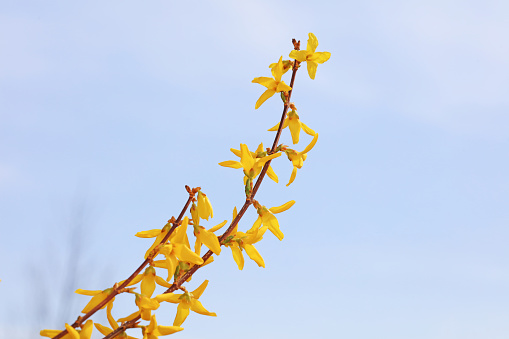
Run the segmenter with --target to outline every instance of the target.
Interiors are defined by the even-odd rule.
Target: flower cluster
[[[294,50],[288,55],[294,60],[284,60],[281,56],[276,63],[270,64],[272,77],[257,77],[251,81],[267,88],[256,102],[255,110],[276,93],[280,93],[283,101],[283,113],[279,123],[268,130],[276,133],[272,148],[265,148],[261,142],[254,152],[241,142],[240,149],[230,149],[239,159],[220,162],[219,165],[236,169],[242,169],[243,183],[246,199],[239,211],[234,207],[231,222],[222,235],[215,234],[227,224],[227,219],[212,227],[202,225],[213,217],[213,208],[208,196],[198,187],[194,188],[186,187],[189,197],[178,217],[173,217],[160,229],[145,230],[135,234],[138,238],[154,239],[144,256],[144,261],[130,277],[104,290],[88,290],[78,289],[76,293],[91,297],[77,321],[71,325],[65,323],[65,330],[41,330],[40,335],[52,338],[90,339],[94,327],[107,338],[136,338],[126,334],[128,330],[139,329],[143,339],[157,339],[183,330],[182,326],[192,311],[201,315],[217,316],[202,305],[200,300],[208,284],[207,279],[191,292],[184,286],[198,269],[213,262],[214,258],[222,253],[222,246],[228,247],[238,268],[242,270],[245,264],[243,252],[260,267],[265,267],[265,261],[254,245],[262,241],[266,231],[270,231],[277,239],[283,240],[284,234],[275,215],[291,208],[296,201],[291,200],[279,206],[268,208],[254,198],[265,174],[277,183],[279,178],[270,164],[284,153],[291,162],[292,169],[287,187],[296,179],[297,169],[301,169],[309,151],[314,147],[318,139],[318,134],[300,120],[295,103],[290,101],[296,73],[302,63],[306,61],[309,77],[314,80],[318,63],[329,60],[330,52],[315,52],[319,42],[310,32],[306,50],[300,50],[300,42],[293,40]],[[113,309],[115,298],[122,294],[134,296],[134,313],[114,318]],[[177,304],[173,325],[158,325],[155,314],[161,303]],[[293,145],[299,144],[301,129],[308,135],[310,140],[301,152],[286,145],[277,144],[283,130],[288,127]],[[251,227],[245,231],[240,230],[239,222],[250,207],[258,214]],[[105,308],[108,325],[86,320],[97,311]],[[290,85],[285,84],[281,77],[290,70],[292,74]],[[190,238],[195,242],[191,248]],[[183,293],[175,293],[178,289]],[[206,253],[202,255],[205,246]]]

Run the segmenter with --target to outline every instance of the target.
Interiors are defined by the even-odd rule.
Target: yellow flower
[[[140,289],[142,294],[148,297],[151,297],[156,287],[156,283],[161,286],[168,288],[172,286],[163,279],[156,275],[156,270],[152,265],[146,268],[143,274],[137,275],[127,286],[131,286],[136,284],[141,281]],[[123,281],[118,284],[121,285]]]
[[[255,152],[249,152],[252,158],[257,162],[262,161],[256,168],[257,172],[255,178],[259,173],[267,160],[261,160],[267,156],[267,152],[263,149],[263,142],[258,147]],[[219,165],[235,168],[240,168],[237,161],[226,161],[221,163]],[[269,165],[267,172],[267,174],[273,181],[278,182],[278,178],[271,166]],[[240,158],[242,158],[242,152],[243,151],[231,148],[230,151]],[[248,177],[246,174],[244,178],[244,183],[246,183]]]
[[[253,202],[253,205],[257,208],[257,212],[259,215],[253,226],[248,232],[258,228],[262,225],[268,227],[269,230],[280,240],[284,239],[284,235],[280,229],[278,221],[274,214],[280,213],[287,210],[292,207],[295,202],[292,200],[280,206],[268,209],[264,206],[262,206],[257,202]]]
[[[318,41],[316,37],[313,33],[309,33],[309,37],[306,50],[299,50],[301,51],[294,50],[290,53],[289,57],[297,60],[301,62],[307,62],[307,67],[308,73],[311,79],[314,79],[316,72],[318,63],[322,64],[330,58],[331,54],[330,52],[315,52],[318,45]]]
[[[217,225],[208,230],[203,227],[199,225],[201,216],[199,211],[200,209],[200,201],[202,201],[202,209],[208,210],[209,206],[211,211],[212,208],[208,199],[204,193],[200,199],[200,192],[198,192],[198,207],[193,203],[190,209],[193,221],[194,234],[196,238],[195,247],[195,253],[200,256],[201,249],[201,245],[204,244],[212,251],[217,255],[219,255],[221,251],[220,245],[216,235],[212,233],[217,231],[227,223],[226,219],[224,222]]]
[[[199,214],[200,218],[208,220],[209,216],[212,218],[213,216],[213,210],[210,201],[206,195],[200,191],[198,191],[197,203],[198,201],[197,207]]]
[[[85,307],[82,311],[82,313],[86,313],[85,314],[89,312],[96,306],[104,300],[113,292],[113,288],[109,288],[102,291],[100,290],[90,290],[76,289],[75,293],[83,295],[93,296],[93,297],[90,301]],[[116,299],[114,298],[107,303],[112,303]],[[107,304],[103,306],[100,308],[103,309]]]
[[[154,242],[148,250],[146,251],[145,258],[146,259],[150,254],[161,242],[165,237],[170,229],[171,229],[172,225],[169,221],[163,228],[164,229],[154,229],[146,231],[139,232],[134,235],[141,238],[151,238],[156,237],[155,241]]]
[[[256,154],[249,151],[248,147],[244,144],[240,144],[240,155],[238,150],[231,149],[232,152],[241,158],[240,162],[236,161],[225,161],[218,164],[225,167],[236,168],[243,168],[245,176],[244,179],[244,183],[247,185],[252,183],[252,180],[258,176],[266,162],[280,156],[280,153],[276,153],[269,155],[262,152],[263,148],[263,143],[258,148]],[[277,182],[277,177],[271,168],[270,170],[267,171],[268,176]]]
[[[266,87],[267,89],[260,97],[256,102],[255,109],[258,109],[265,101],[276,93],[290,91],[291,87],[285,84],[284,81],[281,81],[281,78],[284,73],[284,68],[281,56],[276,66],[272,67],[271,70],[274,79],[269,77],[259,77],[252,80],[252,83],[257,83],[262,85]]]
[[[100,332],[105,336],[117,329],[119,326],[112,316],[111,312],[113,304],[108,304],[107,311],[106,310],[107,316],[107,318],[109,323],[112,328],[107,327],[98,323],[94,324],[98,331]],[[123,330],[117,337],[119,338],[126,339],[137,339],[126,334]]]
[[[139,316],[144,320],[149,321],[151,318],[151,311],[158,309],[160,305],[156,298],[150,298],[142,294],[136,293],[132,293],[135,294],[135,304],[139,307],[139,311],[137,311],[126,317],[116,320],[119,322],[124,322],[129,321]]]
[[[140,311],[141,318],[144,320],[150,320],[151,316],[151,311],[159,308],[159,303],[156,299],[152,299],[142,294],[137,294],[136,292],[135,297],[135,302],[138,307],[139,307]]]
[[[293,65],[293,61],[289,60],[284,60],[282,61],[283,65],[283,74],[285,74],[288,70],[292,69]],[[278,67],[278,63],[273,63],[269,65],[269,67],[271,70],[275,68],[276,67]]]
[[[185,320],[189,314],[191,310],[197,313],[204,315],[212,316],[216,316],[216,314],[212,312],[207,311],[203,306],[199,300],[198,300],[204,291],[208,283],[208,280],[205,280],[199,287],[192,292],[186,292],[182,294],[167,293],[156,296],[155,299],[160,302],[165,301],[178,304],[176,317],[173,324],[175,326],[180,326]]]
[[[208,247],[211,251],[217,255],[219,255],[221,251],[220,245],[217,236],[213,233],[223,227],[227,223],[227,219],[221,223],[213,227],[208,230],[204,227],[196,224],[193,225],[194,229],[194,235],[196,236],[195,249],[196,254],[200,255],[201,249],[201,245],[203,244]]]
[[[285,186],[288,186],[293,182],[295,178],[297,173],[297,169],[298,169],[302,168],[304,160],[306,160],[307,156],[307,153],[313,148],[316,143],[318,138],[318,134],[316,134],[311,142],[304,150],[300,152],[296,152],[295,150],[290,149],[286,149],[285,152],[287,155],[289,160],[292,161],[293,167],[292,173],[289,181],[287,185]]]
[[[283,129],[289,127],[292,138],[293,144],[297,144],[299,141],[300,132],[301,128],[303,129],[306,134],[313,136],[316,134],[313,130],[303,123],[300,120],[296,110],[291,110],[288,114],[284,121],[283,125]],[[277,131],[279,127],[279,123],[276,125],[267,131]]]
[[[156,339],[160,336],[164,336],[172,334],[183,330],[183,328],[178,326],[165,326],[157,325],[157,323],[155,315],[152,315],[150,322],[148,326],[142,326],[143,339]]]
[[[169,244],[162,244],[159,248],[159,253],[165,256],[168,270],[168,276],[167,280],[169,281],[175,272],[179,260],[199,265],[203,264],[203,260],[194,252],[190,248],[189,242],[186,234],[189,221],[188,217],[184,217],[181,225],[176,228],[174,232],[170,235]],[[170,229],[166,229],[168,223],[163,230],[151,230],[137,233],[136,236],[145,238],[156,237],[156,239],[154,243],[146,254],[146,258],[151,250],[157,246]]]
[[[64,339],[90,339],[92,334],[93,326],[93,320],[88,320],[81,328],[81,330],[77,330],[68,324],[66,322],[65,327],[69,333],[63,336]],[[59,334],[62,330],[41,330],[39,335],[52,338]]]
[[[242,270],[244,266],[244,258],[242,254],[242,250],[245,250],[249,257],[258,264],[259,267],[265,267],[264,260],[256,249],[253,244],[258,242],[262,239],[264,234],[268,227],[266,226],[259,228],[260,227],[253,228],[246,233],[238,231],[238,223],[228,237],[223,240],[222,244],[230,248],[234,259],[238,266],[239,270]],[[237,211],[235,206],[233,213],[233,220],[237,215]]]

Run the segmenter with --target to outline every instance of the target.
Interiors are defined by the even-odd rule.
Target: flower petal
[[[150,333],[154,332],[157,327],[156,315],[152,315],[150,321],[149,325],[145,328],[145,333]]]
[[[277,131],[279,129],[279,125],[281,124],[277,123],[275,126],[267,130],[268,131]]]
[[[107,318],[109,323],[113,330],[114,329],[119,328],[117,323],[113,317],[111,313],[113,306],[113,302],[109,302],[107,305],[107,309],[106,314],[107,312]]]
[[[164,294],[157,295],[154,299],[160,302],[164,301],[172,303],[180,303],[179,297],[180,299],[181,294],[168,293],[164,293]]]
[[[202,219],[208,220],[209,218],[213,216],[213,212],[212,207],[208,198],[205,194],[200,191],[199,190],[197,201],[198,199],[197,208],[199,213],[199,217]]]
[[[199,265],[203,264],[203,259],[198,255],[194,252],[189,249],[186,245],[182,244],[175,244],[174,247],[174,252],[176,256],[177,256],[179,260],[188,262]]]
[[[89,312],[100,303],[105,299],[107,298],[108,294],[106,293],[102,293],[93,297],[85,307],[82,311],[82,313],[86,313],[85,314]],[[106,306],[105,304],[101,309],[105,308]]]
[[[249,257],[258,264],[259,267],[265,267],[264,260],[254,246],[249,244],[245,244],[244,247],[245,250]]]
[[[246,233],[252,235],[245,239],[244,243],[251,244],[251,245],[258,242],[262,239],[263,239],[263,235],[264,235],[268,228],[268,226],[263,226],[255,231],[254,233]]]
[[[227,222],[227,220],[224,220],[223,222],[209,229],[210,232],[214,232],[222,228]]]
[[[303,123],[301,121],[301,126],[305,133],[312,136],[316,135],[316,132]]]
[[[45,329],[40,331],[40,336],[43,336],[52,338],[57,335],[62,331],[60,330],[53,330]],[[68,339],[69,337],[70,336],[66,335],[62,338]]]
[[[312,52],[314,53],[316,49],[318,46],[318,41],[316,37],[313,33],[309,33],[308,36],[309,36],[307,44],[307,51]]]
[[[141,309],[140,313],[141,319],[148,321],[150,320],[151,316],[151,310],[149,309]]]
[[[267,212],[262,215],[262,223],[267,226],[268,226],[269,230],[280,240],[284,239],[284,235],[280,229],[279,224],[276,217],[271,213]]]
[[[297,144],[299,141],[300,132],[301,126],[300,122],[298,118],[293,117],[292,119],[289,119],[289,127],[292,139],[293,144]]]
[[[297,168],[298,167],[294,166],[292,171],[291,176],[287,185],[285,186],[288,186],[293,182],[296,177],[297,173]]]
[[[203,293],[207,286],[209,281],[207,280],[205,280],[200,286],[193,291],[191,292],[193,296],[195,299],[199,299]]]
[[[159,229],[154,229],[152,230],[144,231],[136,233],[135,236],[142,238],[152,238],[158,236],[161,232],[161,230]]]
[[[305,154],[311,150],[314,146],[316,143],[318,138],[318,134],[315,134],[314,138],[313,139],[307,147],[306,145],[306,148],[301,152],[299,153],[304,154]]]
[[[267,174],[269,177],[270,178],[277,183],[278,183],[278,178],[276,174],[272,168],[273,167],[269,166],[267,172]]]
[[[129,321],[134,319],[140,315],[140,311],[137,311],[133,313],[126,317],[121,318],[117,319],[117,322],[121,322],[121,323]]]
[[[280,206],[270,208],[269,210],[274,214],[280,213],[287,210],[292,207],[295,203],[295,201],[293,200],[290,201]]]
[[[240,158],[241,156],[241,151],[239,150],[235,150],[237,149],[230,148],[230,151]]]
[[[289,54],[289,56],[290,58],[295,59],[301,62],[305,62],[307,58],[308,52],[305,50],[298,51],[294,50]]]
[[[152,295],[155,289],[155,273],[153,274],[149,272],[150,273],[145,273],[141,283],[140,290],[141,288],[141,293],[150,298]],[[152,266],[152,270],[156,271],[154,269]]]
[[[242,164],[240,162],[236,161],[229,160],[231,161],[224,161],[219,163],[220,166],[233,168],[235,169],[242,168]]]
[[[148,257],[157,246],[160,245],[161,242],[167,233],[165,230],[158,235],[157,236],[153,243],[146,252],[145,254],[145,258],[149,258]]]
[[[94,324],[98,331],[105,336],[106,336],[110,333],[114,331],[113,330],[105,326],[98,323],[96,323]]]
[[[67,330],[72,339],[80,339],[80,337],[79,332],[68,324],[66,322],[65,327]]]
[[[308,59],[308,61],[311,61],[322,64],[323,63],[330,59],[331,53],[329,52],[315,52],[317,53],[313,53]]]
[[[282,81],[278,83],[276,90],[276,92],[286,92],[292,90],[292,88],[284,83],[284,81]]]
[[[189,221],[188,217],[187,216],[183,218],[181,225],[176,228],[171,238],[172,245],[173,244],[186,244],[187,234],[187,229]]]
[[[253,225],[247,232],[250,233],[254,232],[258,230],[262,224],[262,220],[260,216],[256,219],[256,220]]]
[[[212,312],[210,312],[204,308],[200,301],[196,299],[192,299],[191,301],[191,305],[190,309],[195,312],[199,314],[210,316],[216,316],[216,313]]]
[[[239,270],[242,270],[244,265],[244,259],[241,251],[237,246],[233,245],[234,246],[230,246],[232,253],[234,259],[238,266]]]
[[[160,305],[158,301],[154,298],[152,299],[143,295],[138,295],[140,296],[139,299],[137,297],[137,304],[140,308],[148,310],[154,310],[158,309]],[[150,320],[150,319],[151,318],[147,319]]]
[[[93,328],[93,322],[92,320],[88,320],[82,327],[81,331],[80,332],[80,339],[90,339],[91,337],[92,332]]]
[[[200,229],[199,234],[197,235],[200,239],[201,242],[211,250],[214,254],[219,255],[221,251],[220,245],[217,236],[213,233],[205,229]]]
[[[308,61],[307,63],[307,67],[308,73],[310,77],[310,78],[314,80],[315,78],[317,67],[317,63],[312,61]]]
[[[92,296],[98,295],[99,294],[103,292],[102,290],[91,290],[77,289],[75,292],[75,293],[83,295]]]
[[[201,256],[201,249],[202,243],[198,237],[196,237],[195,243],[195,247],[194,251],[197,255]]]
[[[284,74],[283,67],[282,56],[281,56],[278,62],[275,66],[271,68],[272,75],[273,75],[276,82],[280,82],[281,80],[282,75]]]
[[[267,89],[260,97],[257,101],[255,105],[255,109],[257,109],[269,98],[273,96],[276,92],[276,90],[274,89]],[[275,85],[274,87],[276,87]]]
[[[272,154],[259,159],[257,165],[259,165],[261,167],[268,161],[278,157],[281,156],[281,153],[274,153]]]
[[[274,79],[270,77],[257,77],[252,80],[252,83],[257,83],[268,88],[276,87],[276,83]]]
[[[180,303],[177,308],[177,313],[174,321],[173,326],[180,326],[185,320],[189,314],[190,311],[188,307],[186,307],[181,303]]]
[[[208,197],[207,196],[206,194],[205,196],[205,204],[208,215],[212,218],[213,218],[213,209],[210,201]],[[208,220],[207,218],[206,220]]]
[[[255,163],[255,161],[248,148],[246,144],[240,144],[241,152],[241,162],[243,167],[246,172],[250,170],[253,166]]]
[[[161,286],[168,288],[170,288],[172,285],[162,278],[156,275],[155,278],[156,283]]]
[[[172,334],[183,330],[184,328],[177,326],[163,326],[159,325],[154,333],[157,335],[162,336],[164,336]]]

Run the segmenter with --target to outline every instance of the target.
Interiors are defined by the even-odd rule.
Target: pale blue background
[[[304,71],[297,75],[294,96],[302,120],[321,135],[293,185],[285,188],[292,167],[283,157],[274,165],[282,184],[264,183],[257,199],[270,207],[295,199],[294,208],[278,216],[285,238],[281,243],[269,233],[257,247],[267,263],[264,270],[248,259],[244,271],[239,273],[228,249],[215,264],[199,272],[189,286],[194,289],[204,278],[212,280],[200,301],[219,318],[191,314],[177,338],[343,338],[438,339],[509,338],[509,248],[509,175],[509,3],[505,1],[241,1],[0,1],[0,338],[35,338],[41,327],[56,328],[73,321],[89,298],[62,294],[65,273],[73,266],[78,273],[70,288],[103,289],[126,277],[137,266],[150,241],[133,237],[137,231],[161,227],[173,215],[177,215],[186,198],[184,185],[201,186],[212,202],[216,217],[208,226],[231,218],[232,207],[243,203],[242,172],[217,166],[218,161],[236,159],[228,150],[243,141],[253,148],[262,141],[270,145],[272,133],[265,131],[277,122],[282,106],[276,96],[255,111],[253,106],[264,88],[250,82],[254,77],[270,75],[267,65],[290,53],[292,37],[306,41],[308,32],[317,34],[320,50],[333,53],[312,82]],[[132,312],[131,297],[118,301],[113,312],[118,318]],[[157,313],[160,324],[171,324],[175,310],[167,306]],[[81,250],[68,240],[73,226],[82,225]],[[252,212],[241,225],[249,228],[254,219]],[[303,134],[300,149],[311,139]]]

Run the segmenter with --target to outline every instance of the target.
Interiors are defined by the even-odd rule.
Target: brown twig
[[[102,308],[109,302],[117,295],[124,291],[126,286],[151,262],[154,256],[151,255],[146,259],[142,263],[121,285],[115,284],[112,292],[102,301],[97,305],[90,311],[84,315],[79,317],[71,326],[75,328],[79,326],[81,327],[82,323],[86,320],[96,312]],[[183,217],[186,211],[194,197],[194,191],[189,191],[189,197],[186,203],[178,217],[173,223],[172,227],[161,241],[160,243],[163,244],[168,240],[172,233],[179,224]],[[57,335],[52,339],[57,339],[61,338],[69,332],[66,330],[64,330]],[[170,221],[174,220],[173,216]],[[186,185],[186,189],[188,188]]]
[[[263,180],[272,160],[268,160],[265,164],[256,182],[250,195],[235,218],[230,225],[227,230],[223,233],[219,239],[220,245],[224,239],[229,236],[251,204]],[[284,107],[278,130],[276,134],[270,154],[274,153],[277,147],[282,131],[282,127],[287,113],[288,107],[293,89],[296,73],[299,67],[297,59],[295,60],[290,85],[293,88],[289,92]],[[166,291],[163,293],[171,293],[190,277],[202,266],[199,265],[194,266]],[[209,250],[202,258],[204,262],[209,259],[213,252]],[[176,288],[172,288],[174,284]]]

